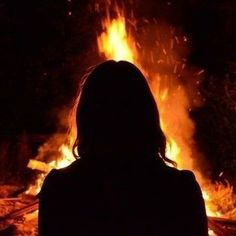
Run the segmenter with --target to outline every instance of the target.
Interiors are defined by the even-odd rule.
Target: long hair
[[[144,76],[138,68],[129,62],[123,61],[116,62],[111,60],[100,64],[94,68],[90,74],[86,78],[83,84],[79,97],[76,113],[77,135],[73,150],[77,149],[80,157],[83,158],[97,156],[120,156],[127,154],[134,155],[138,154],[146,155],[150,155],[155,156],[169,163],[174,163],[165,156],[166,144],[166,139],[160,127],[159,115],[156,103],[146,80]]]

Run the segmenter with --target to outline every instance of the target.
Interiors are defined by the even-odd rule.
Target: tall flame
[[[170,40],[165,38],[162,45],[159,39],[155,41],[156,48],[150,48],[150,44],[148,49],[142,51],[151,51],[150,55],[146,56],[140,49],[135,42],[134,38],[128,33],[127,28],[126,19],[122,10],[116,7],[117,17],[113,19],[108,15],[102,22],[103,33],[97,39],[99,52],[107,59],[120,60],[125,60],[137,65],[141,70],[149,79],[148,81],[159,109],[161,126],[167,138],[167,148],[166,153],[167,157],[177,162],[179,169],[189,169],[194,172],[201,186],[206,205],[207,213],[210,216],[220,216],[235,217],[236,213],[234,209],[235,201],[233,198],[233,191],[230,185],[224,186],[220,184],[213,185],[197,170],[194,167],[192,158],[192,149],[191,145],[194,129],[194,125],[188,115],[188,108],[190,105],[183,85],[178,82],[178,70],[185,69],[185,61],[176,57],[173,49],[175,44],[180,45],[182,39],[183,44],[187,41],[186,37],[179,38],[175,34]],[[30,168],[43,170],[46,174],[41,174],[38,179],[36,184],[30,186],[27,193],[35,194],[40,190],[43,180],[48,172],[53,168],[61,168],[66,166],[73,162],[74,158],[71,151],[76,129],[72,127],[69,137],[69,141],[62,141],[58,149],[60,157],[56,156],[54,160],[47,164],[39,161],[31,160],[28,165]],[[51,144],[51,140],[39,149],[43,156],[48,147],[54,145],[54,139]],[[140,61],[144,60],[145,56],[145,70]],[[153,70],[154,67],[162,68],[157,72]],[[159,58],[155,58],[154,49]],[[155,36],[154,32],[151,32],[153,37]],[[54,138],[58,143],[58,137]],[[170,111],[174,114],[169,115]],[[179,61],[183,61],[182,65]],[[70,124],[74,122],[70,121]],[[213,235],[213,232],[209,232]],[[165,71],[165,73],[160,72]]]
[[[122,13],[121,14],[118,10],[118,18],[116,19],[110,20],[110,19],[109,15],[108,18],[104,20],[102,24],[103,28],[107,28],[105,33],[104,31],[98,39],[98,47],[100,52],[104,53],[107,59],[112,59],[117,61],[121,60],[125,60],[133,63],[135,62],[136,54],[136,49],[132,39],[128,36],[125,22],[125,18]]]
[[[97,38],[98,48],[101,55],[105,56],[106,59],[113,59],[117,61],[122,60],[126,60],[135,64],[140,68],[143,73],[149,77],[148,81],[158,106],[160,113],[160,119],[161,127],[167,138],[167,143],[166,154],[168,158],[177,162],[179,169],[189,169],[194,172],[201,186],[208,216],[221,216],[227,212],[221,212],[220,201],[214,202],[215,198],[214,194],[218,191],[212,190],[216,187],[208,182],[198,170],[195,169],[193,164],[191,143],[194,130],[194,125],[188,114],[189,102],[184,88],[182,84],[178,82],[177,73],[178,67],[185,68],[185,64],[179,65],[179,62],[174,60],[173,50],[174,40],[178,44],[180,43],[180,39],[176,36],[170,40],[169,49],[163,47],[161,51],[162,55],[155,65],[153,57],[153,50],[150,59],[150,67],[154,67],[162,63],[166,66],[172,63],[173,65],[173,71],[168,71],[169,75],[167,76],[166,74],[162,77],[161,73],[152,73],[146,69],[147,60],[144,69],[139,61],[140,52],[139,54],[136,46],[135,41],[127,32],[126,18],[121,10],[117,8],[117,17],[111,20],[109,14],[107,17],[102,23],[103,31],[101,35]],[[219,186],[223,188],[220,190],[222,199],[227,199],[228,206],[232,200],[232,192],[230,193],[230,186],[226,187]],[[183,37],[183,42],[187,41],[186,37]],[[209,231],[210,235],[214,235],[214,233]],[[160,45],[159,40],[156,44]]]
[[[117,18],[111,20],[109,14],[107,17],[102,23],[102,25],[104,32],[97,38],[98,48],[101,54],[105,55],[106,59],[112,59],[117,61],[121,60],[125,60],[138,65],[144,74],[148,74],[142,67],[138,61],[138,57],[137,48],[134,40],[129,34],[128,36],[125,18],[123,12],[117,8]],[[167,135],[168,139],[166,155],[172,160],[177,161],[177,158],[182,150],[180,148],[174,139]],[[157,100],[163,101],[167,98],[168,94],[168,90],[167,88],[161,91],[159,96]],[[165,124],[161,117],[161,126],[164,132],[166,131]]]

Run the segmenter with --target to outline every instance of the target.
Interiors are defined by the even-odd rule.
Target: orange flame
[[[116,8],[117,12],[117,17],[112,20],[108,14],[106,18],[102,23],[103,32],[97,39],[98,47],[100,54],[104,55],[106,59],[125,60],[136,64],[149,79],[149,84],[159,108],[161,121],[161,126],[167,138],[167,148],[166,153],[167,157],[177,162],[179,169],[189,169],[194,172],[201,186],[206,205],[207,213],[210,216],[219,216],[236,217],[235,207],[234,209],[235,202],[231,185],[224,186],[220,184],[216,185],[210,184],[210,181],[204,178],[193,166],[191,141],[194,130],[194,125],[188,115],[189,102],[184,87],[177,81],[177,75],[179,68],[184,69],[186,66],[184,62],[181,66],[173,51],[175,42],[179,46],[181,39],[174,35],[170,40],[169,45],[161,46],[159,39],[154,43],[161,48],[156,49],[160,56],[156,61],[151,50],[151,55],[145,65],[150,63],[150,68],[163,65],[163,68],[168,70],[166,74],[162,76],[161,72],[153,72],[152,69],[148,70],[143,68],[138,59],[143,56],[136,46],[135,41],[131,35],[127,33],[127,24],[126,19],[123,13],[120,9]],[[53,168],[63,168],[75,160],[71,152],[72,146],[72,141],[76,130],[74,127],[69,137],[71,141],[67,144],[63,143],[59,149],[61,156],[59,160],[51,162],[45,166],[35,163],[33,159],[29,164],[29,168],[45,168],[47,172]],[[27,193],[35,194],[39,191],[46,174],[40,175],[36,185],[31,185]],[[173,112],[174,116],[169,117],[169,112]],[[186,36],[181,41],[186,42]],[[215,232],[209,232],[212,236]],[[169,41],[165,39],[165,44]],[[172,69],[167,69],[171,67],[172,65]]]
[[[150,80],[148,81],[159,108],[160,114],[160,120],[161,126],[167,138],[167,145],[166,154],[168,158],[177,162],[179,169],[189,169],[194,172],[201,186],[206,206],[206,211],[209,216],[230,216],[226,212],[222,212],[222,208],[219,206],[222,199],[214,203],[215,197],[214,186],[197,171],[193,166],[191,142],[194,131],[194,125],[188,114],[189,102],[184,87],[177,81],[176,74],[179,66],[184,69],[186,65],[184,64],[180,66],[174,59],[173,50],[175,40],[178,45],[180,43],[180,39],[176,36],[170,40],[170,45],[169,52],[166,47],[161,50],[163,54],[162,58],[157,61],[157,64],[162,63],[169,66],[172,62],[173,66],[173,71],[171,75],[165,76],[164,84],[160,73],[152,73],[143,69],[142,65],[138,62],[139,55],[133,37],[127,33],[126,17],[125,19],[123,12],[117,8],[117,18],[111,20],[109,16],[102,22],[103,32],[97,39],[99,52],[107,59],[122,60],[130,61],[135,64],[141,69],[144,74],[149,76]],[[229,187],[221,185],[221,189],[217,192],[223,193],[221,197],[227,199],[225,203],[229,205],[232,200],[232,191],[230,194]],[[153,51],[150,57],[150,64],[152,68],[154,66]],[[209,231],[210,235],[214,235],[214,231]],[[187,42],[186,37],[183,37],[183,42]],[[170,111],[174,114],[170,117]],[[230,209],[235,209],[232,205]],[[160,44],[158,40],[156,44]]]
[[[103,28],[106,29],[106,32],[103,32],[97,41],[99,50],[102,53],[104,53],[107,59],[112,59],[117,61],[121,60],[125,60],[134,63],[136,54],[135,44],[133,44],[134,41],[128,36],[126,28],[125,19],[122,13],[118,12],[118,18],[116,19],[110,20],[110,19],[109,15],[104,21],[102,24]]]
[[[117,61],[121,60],[125,60],[133,63],[140,66],[139,67],[143,72],[144,74],[148,74],[147,73],[138,62],[138,56],[137,49],[135,45],[134,40],[131,36],[127,34],[125,18],[122,11],[117,8],[117,18],[111,20],[109,14],[107,17],[102,23],[102,25],[104,32],[99,36],[97,40],[98,44],[98,48],[101,54],[102,54],[108,59],[112,59]],[[167,145],[167,151],[166,153],[167,157],[177,162],[177,157],[181,151],[176,142],[173,138],[169,137]],[[160,92],[160,101],[164,101],[168,95],[168,90],[167,88]],[[161,127],[165,133],[165,124],[161,118]]]

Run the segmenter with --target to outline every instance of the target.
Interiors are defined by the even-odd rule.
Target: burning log
[[[0,202],[9,201],[18,201],[22,198],[18,197],[15,197],[17,198],[0,198]]]
[[[5,222],[3,221],[11,220],[16,218],[21,217],[25,215],[34,211],[38,210],[38,200],[35,201],[17,210],[15,210],[4,216],[0,218],[0,223]]]
[[[213,217],[208,217],[208,221],[209,229],[215,233],[212,235],[223,236],[232,236],[236,235],[236,220],[223,218]],[[15,210],[0,218],[0,224],[4,224],[9,226],[8,227],[3,229],[4,230],[0,230],[0,234],[4,231],[13,226],[12,224],[14,224],[11,222],[15,221],[21,217],[27,217],[28,214],[33,213],[35,212],[34,217],[37,218],[38,202],[38,200],[36,200],[17,210]]]
[[[228,219],[224,218],[212,217],[208,217],[208,225],[210,229],[214,231],[217,236],[235,236],[236,234],[236,220]]]
[[[26,190],[26,188],[22,186],[5,185],[1,185],[0,188],[0,200],[8,198],[14,198]]]
[[[28,164],[27,167],[33,169],[33,170],[37,170],[48,173],[52,168],[47,164],[47,163],[36,160],[30,159]]]
[[[34,235],[36,234],[31,234],[31,232],[36,232],[37,228],[37,218],[38,200],[34,200],[29,203],[29,204],[25,205],[19,209],[11,211],[11,212],[1,217],[0,218],[0,235]]]

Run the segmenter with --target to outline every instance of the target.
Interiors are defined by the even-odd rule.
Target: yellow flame
[[[137,61],[138,55],[138,51],[136,47],[135,41],[128,33],[125,17],[122,11],[117,8],[117,18],[111,20],[109,15],[107,15],[106,19],[102,22],[103,32],[97,39],[98,47],[100,53],[105,56],[106,59],[121,60],[125,60],[134,63],[141,69],[144,74],[146,74],[145,70],[142,67]],[[167,148],[166,153],[167,157],[179,163],[180,159],[183,154],[184,146],[180,146],[181,140],[174,138],[171,132],[169,132],[172,127],[178,125],[178,120],[174,124],[173,122],[167,126],[166,121],[162,116],[164,111],[169,109],[167,102],[170,95],[171,94],[167,87],[160,89],[160,86],[155,86],[150,83],[151,88],[160,110],[160,120],[161,126],[167,138]],[[215,206],[219,206],[219,202],[213,203],[214,194],[218,196],[218,202],[223,199],[224,205],[229,206],[234,209],[233,207],[234,203],[232,199],[232,188],[228,187],[223,187],[223,185],[216,190],[207,188],[205,191],[205,186],[201,186],[203,191],[203,196],[205,200],[207,212],[208,216],[222,216],[223,206],[219,209]],[[32,168],[44,168],[48,171],[53,168],[61,168],[70,164],[74,159],[74,158],[71,152],[72,146],[71,144],[62,144],[59,150],[61,153],[61,159],[53,161],[46,166],[33,163],[30,164]],[[41,174],[36,184],[28,189],[27,193],[35,194],[40,190],[44,177],[45,179],[46,174]],[[184,102],[186,98],[179,85],[177,91],[181,97],[182,95]],[[163,48],[164,53],[163,56],[167,58],[168,64],[170,60],[168,57],[168,50]],[[161,79],[159,74],[155,76],[157,83]],[[156,63],[164,63],[165,59],[164,57]],[[171,38],[171,49],[172,51],[174,42]],[[179,39],[174,36],[174,40],[179,44]],[[209,234],[214,236],[214,232],[210,230]],[[184,112],[181,110],[179,111],[175,111],[175,113],[179,113]],[[177,69],[175,64],[175,66],[174,73]],[[191,127],[191,123],[187,125]],[[197,177],[197,172],[195,172],[195,173]],[[235,215],[236,213],[231,213]],[[75,131],[75,127],[73,131]]]
[[[29,186],[28,191],[27,189],[26,194],[35,195],[39,193],[42,186],[44,180],[47,174],[48,173],[53,169],[60,169],[69,166],[75,159],[72,153],[72,135],[69,144],[62,144],[59,149],[59,150],[61,157],[60,159],[51,161],[52,162],[46,163],[35,160],[29,160],[29,162],[27,166],[28,167],[32,169],[36,169],[41,171],[45,173],[43,173],[38,175],[35,183]]]
[[[165,89],[164,90],[160,95],[160,100],[163,101],[167,98],[168,94],[168,89],[167,88]]]
[[[126,60],[135,64],[146,74],[146,73],[142,67],[137,61],[138,55],[136,47],[134,41],[130,35],[128,35],[127,30],[125,18],[121,10],[117,12],[118,17],[111,20],[109,16],[104,20],[102,24],[104,32],[99,36],[97,40],[99,52],[104,55],[105,55],[106,59],[122,60]],[[170,93],[167,87],[161,89],[157,85],[158,92],[153,94],[156,100],[157,100],[160,111],[160,124],[162,129],[167,137],[167,141],[166,156],[170,159],[175,161],[179,164],[182,153],[181,147],[179,145],[178,140],[171,136],[169,132],[171,128],[168,124],[168,130],[165,122],[162,116],[161,110],[168,110],[168,105],[166,105],[166,102]],[[220,212],[215,209],[212,203],[211,193],[203,190],[203,196],[205,200],[207,213],[210,216],[221,216]],[[183,97],[183,101],[185,101],[186,97],[181,86],[178,85],[176,91]],[[209,230],[210,235],[214,235],[214,231]],[[153,87],[150,83],[152,91],[155,90],[155,86]],[[165,56],[167,56],[167,50],[165,50]],[[171,124],[174,126],[178,126],[177,122],[176,124]],[[161,80],[160,76],[156,76],[159,77],[157,81]],[[180,111],[174,111],[177,112],[183,112],[182,110]],[[165,60],[163,58],[162,62]],[[188,125],[191,127],[191,124]],[[194,171],[194,169],[191,170]],[[197,171],[196,174],[197,177]]]
[[[181,152],[180,148],[177,144],[173,138],[169,138],[167,141],[166,150],[166,156],[170,159],[176,162],[178,161],[178,158]]]
[[[136,51],[135,46],[135,45],[130,37],[128,37],[127,32],[125,18],[123,14],[119,12],[118,13],[118,18],[116,19],[110,20],[110,19],[109,15],[104,21],[102,25],[103,25],[104,32],[101,35],[97,40],[98,44],[99,51],[104,54],[107,59],[112,59],[117,61],[121,60],[125,60],[134,63],[135,61],[135,55],[134,51]]]
[[[60,154],[64,157],[61,160],[56,163],[55,164],[56,168],[58,169],[66,167],[72,163],[75,159],[71,150],[72,150],[72,147],[64,144],[60,147],[59,151],[62,153]]]

